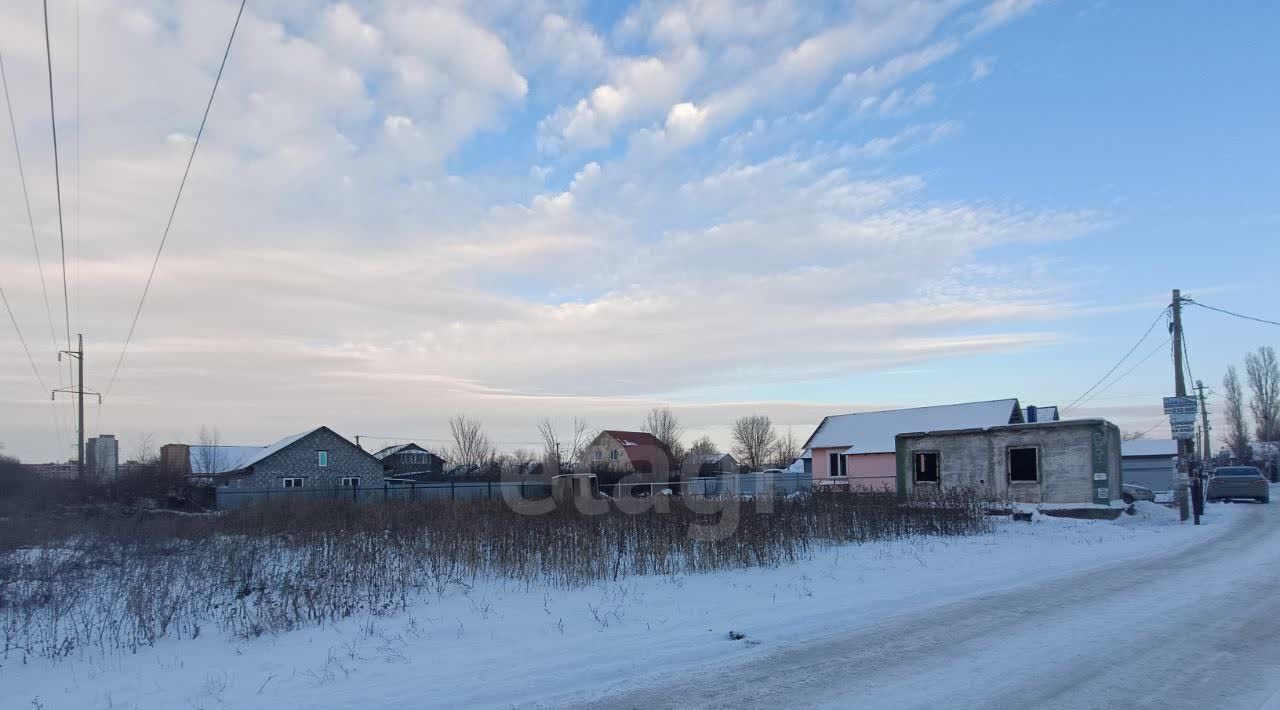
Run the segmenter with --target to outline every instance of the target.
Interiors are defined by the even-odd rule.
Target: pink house
[[[812,452],[813,481],[815,485],[838,485],[856,489],[892,491],[896,490],[896,436],[902,433],[977,428],[1024,423],[1024,415],[1017,398],[991,401],[845,414],[825,417],[804,446]]]

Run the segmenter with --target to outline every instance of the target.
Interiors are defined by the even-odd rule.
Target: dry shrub
[[[740,510],[734,533],[710,541],[691,540],[690,525],[713,522],[720,514],[697,513],[676,501],[667,512],[585,514],[562,509],[543,515],[522,515],[500,502],[404,501],[362,505],[339,501],[317,501],[249,507],[214,516],[107,514],[77,520],[77,525],[39,528],[42,539],[0,549],[0,657],[60,657],[84,650],[135,650],[163,637],[195,637],[211,628],[242,638],[331,622],[359,612],[377,615],[406,609],[417,595],[465,589],[483,579],[516,580],[531,587],[570,588],[631,575],[670,575],[772,566],[804,558],[819,546],[923,536],[967,535],[987,529],[979,499],[969,491],[945,491],[902,499],[890,494],[816,493],[764,499],[711,501]]]

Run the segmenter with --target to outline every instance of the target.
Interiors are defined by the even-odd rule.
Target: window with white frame
[[[619,457],[619,453],[617,449],[612,449],[610,452],[610,459],[616,461]]]
[[[353,487],[351,488],[359,487],[360,483],[359,477],[342,477],[340,482],[341,487]]]
[[[593,453],[593,458],[598,461],[604,458],[603,450],[597,448]]]
[[[294,488],[300,488],[304,487],[305,479],[300,477],[291,477],[282,479],[282,486],[287,489]]]
[[[828,472],[830,477],[847,477],[847,458],[839,452],[833,452],[829,454],[829,465]]]
[[[935,451],[925,451],[923,452],[915,452],[913,456],[913,482],[919,484],[936,484],[940,482],[940,473],[939,469],[940,455]]]
[[[317,465],[320,467],[327,467],[329,462],[329,452],[326,450],[317,450]]]
[[[1007,450],[1008,475],[1010,483],[1034,483],[1039,481],[1039,453],[1037,447],[1012,447]]]

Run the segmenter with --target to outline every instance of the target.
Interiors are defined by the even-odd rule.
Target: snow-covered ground
[[[439,596],[428,594],[409,612],[388,617],[352,619],[337,625],[245,641],[213,635],[191,640],[166,640],[132,655],[90,655],[63,661],[4,662],[0,670],[0,708],[308,708],[497,707],[602,702],[616,694],[657,692],[701,676],[727,678],[745,664],[765,664],[790,647],[891,619],[917,616],[942,605],[1062,579],[1065,584],[1094,572],[1121,569],[1227,536],[1272,511],[1261,506],[1214,505],[1201,528],[1178,524],[1176,513],[1145,503],[1141,515],[1108,523],[1039,518],[1031,524],[1000,521],[991,534],[959,539],[928,539],[827,548],[809,559],[782,567],[670,578],[640,577],[568,591],[553,591],[494,581]],[[730,640],[731,630],[746,638]]]

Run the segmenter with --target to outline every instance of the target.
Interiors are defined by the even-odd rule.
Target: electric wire
[[[45,37],[51,127],[55,174],[55,189],[57,197],[57,205],[64,300],[64,315],[66,326],[67,349],[71,350],[70,327],[70,305],[67,278],[65,237],[60,179],[60,167],[56,123],[56,112],[54,98],[54,91],[48,9],[48,0],[43,0],[44,33]]]
[[[1125,355],[1092,386],[1063,409],[1063,413],[1071,409],[1092,393],[1118,369],[1124,364],[1149,336],[1159,322],[1169,311],[1172,306],[1165,306],[1156,317],[1143,335]]]
[[[1225,309],[1201,303],[1190,298],[1183,297],[1183,302],[1203,308],[1240,318],[1261,323],[1280,326],[1280,322],[1251,316],[1238,313]]]
[[[223,56],[196,135],[158,248],[140,299],[119,357],[103,396],[109,395],[120,371],[141,314],[176,214],[187,179],[205,128],[212,104],[222,77],[247,0],[241,1]]]

